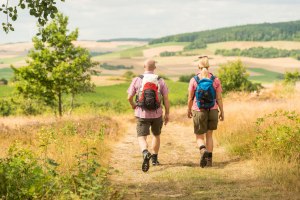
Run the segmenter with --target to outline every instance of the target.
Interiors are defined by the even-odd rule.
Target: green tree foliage
[[[13,67],[17,81],[17,91],[26,98],[32,99],[36,99],[45,103],[45,105],[56,108],[60,116],[62,116],[63,110],[63,96],[69,94],[73,97],[78,93],[90,91],[93,86],[90,81],[90,75],[89,71],[96,63],[92,62],[89,53],[86,49],[79,47],[75,47],[71,42],[76,40],[78,36],[78,29],[68,34],[68,18],[63,16],[62,14],[57,14],[54,20],[40,32],[41,36],[33,38],[34,48],[28,55],[30,59],[27,60],[27,66],[17,69]],[[43,42],[42,38],[46,38],[46,42]]]
[[[127,71],[122,75],[127,81],[131,81],[132,77],[133,78],[137,76],[131,71]]]
[[[290,83],[294,84],[298,81],[300,81],[300,74],[297,70],[296,72],[286,72],[284,76],[284,80],[286,83]]]
[[[221,81],[223,90],[224,92],[235,91],[253,91],[258,90],[262,88],[261,84],[256,83],[252,83],[252,82],[248,80],[249,74],[246,73],[246,68],[241,61],[242,60],[238,60],[236,61],[232,61],[220,66],[220,68],[218,71],[218,77]]]
[[[175,56],[176,54],[176,52],[163,51],[165,52],[161,52],[160,55],[162,57],[166,57]]]
[[[269,58],[288,57],[293,57],[297,59],[300,59],[300,50],[291,50],[277,49],[272,47],[270,48],[257,47],[253,47],[251,48],[242,50],[237,48],[235,48],[230,50],[222,49],[217,49],[215,52],[216,55],[231,56],[242,56],[258,58]]]
[[[204,49],[208,46],[207,45],[204,41],[203,39],[198,39],[196,40],[185,47],[184,50],[188,50],[199,49]]]
[[[114,70],[129,69],[133,69],[133,66],[118,65],[112,65],[107,63],[103,63],[99,65],[101,66],[100,67],[107,70]]]
[[[192,78],[196,75],[195,74],[191,74],[189,75],[182,75],[180,76],[178,81],[181,82],[185,82],[189,83],[191,79]]]
[[[9,22],[12,21],[16,21],[18,17],[18,10],[21,9],[25,9],[29,10],[29,14],[32,16],[36,17],[38,19],[38,23],[42,26],[44,26],[48,20],[48,17],[54,18],[56,13],[58,12],[56,5],[57,0],[22,0],[14,1],[15,5],[12,5],[8,4],[12,1],[7,0],[6,3],[3,3],[0,8],[0,13],[4,14],[6,16],[0,18],[5,20],[1,20],[3,29],[7,34],[10,31],[14,31],[13,25]],[[59,0],[63,2],[66,0]]]
[[[216,29],[217,30],[210,30],[198,32],[179,34],[160,38],[152,40],[150,44],[162,43],[171,42],[192,42],[191,47],[198,45],[192,43],[198,43],[198,41],[203,41],[204,44],[229,41],[274,41],[278,40],[299,41],[300,39],[300,21],[291,21],[293,22],[272,23],[268,23],[248,25],[232,27]]]

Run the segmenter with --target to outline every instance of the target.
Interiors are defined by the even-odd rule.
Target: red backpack
[[[160,90],[158,82],[160,78],[160,77],[154,74],[145,74],[138,77],[142,79],[142,85],[139,89],[138,93],[136,97],[136,104],[144,110],[157,110],[160,106],[160,100],[159,96],[160,94]]]

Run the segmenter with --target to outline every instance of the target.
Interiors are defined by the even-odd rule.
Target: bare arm
[[[134,109],[136,108],[136,104],[133,100],[133,97],[135,96],[128,95],[128,97],[127,98],[133,110]]]
[[[168,94],[164,95],[163,96],[164,101],[165,113],[164,119],[164,123],[166,126],[169,121],[169,117],[170,105],[168,97]]]
[[[216,95],[217,100],[216,98],[220,111],[219,117],[220,121],[224,121],[224,112],[223,107],[222,94],[221,92],[217,92]]]
[[[189,118],[192,118],[192,110],[191,110],[193,105],[194,91],[189,91],[188,98],[188,108],[187,112],[189,112],[187,114]]]

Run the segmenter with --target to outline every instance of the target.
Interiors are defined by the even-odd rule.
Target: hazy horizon
[[[155,38],[182,33],[200,31],[226,27],[250,24],[283,22],[290,21],[295,21],[300,19],[300,2],[295,0],[261,0],[263,1],[254,0],[250,2],[234,0],[218,0],[214,1],[204,0],[191,0],[187,1],[175,0],[163,0],[165,1],[154,0],[150,2],[143,0],[131,0],[130,2],[123,0],[102,0],[101,2],[89,0],[67,0],[63,3],[58,3],[59,10],[69,17],[69,31],[79,27],[79,40],[100,40],[118,38]],[[0,43],[23,42],[29,42],[36,32],[36,19],[23,11],[20,11],[18,21],[13,23],[15,31],[5,35],[4,31],[0,31]]]

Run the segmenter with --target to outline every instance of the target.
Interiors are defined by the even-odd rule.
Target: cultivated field
[[[172,80],[177,80],[179,76],[195,73],[197,71],[196,67],[197,55],[209,55],[212,73],[216,74],[219,66],[229,61],[240,59],[248,68],[257,68],[254,74],[254,70],[249,70],[250,75],[253,76],[253,80],[261,81],[268,74],[272,74],[267,71],[281,73],[288,71],[300,70],[300,62],[292,58],[283,58],[263,59],[243,57],[227,57],[214,55],[215,49],[228,49],[239,48],[241,49],[262,46],[263,47],[273,47],[281,49],[300,49],[300,42],[279,41],[271,42],[227,42],[208,44],[207,48],[199,50],[183,51],[182,55],[167,57],[160,57],[159,54],[164,51],[175,52],[181,51],[189,43],[171,43],[148,45],[144,42],[106,42],[84,41],[78,41],[74,43],[86,48],[93,52],[113,52],[106,54],[93,57],[94,60],[103,63],[107,63],[113,65],[118,65],[133,66],[132,70],[135,74],[139,74],[143,72],[143,63],[146,58],[155,58],[158,62],[157,73],[169,76]],[[0,78],[8,78],[12,76],[11,70],[7,69],[11,64],[17,67],[25,66],[25,56],[32,47],[32,43],[16,43],[14,44],[4,44],[0,45],[0,68],[4,69],[0,73]],[[119,77],[127,71],[123,69],[117,70],[100,69],[102,75],[109,78],[94,77],[93,79],[97,85],[119,83],[119,81],[111,81],[112,77]],[[268,78],[265,82],[279,80],[274,75],[272,79]],[[191,54],[193,56],[185,56]],[[256,79],[259,75],[260,77]]]

